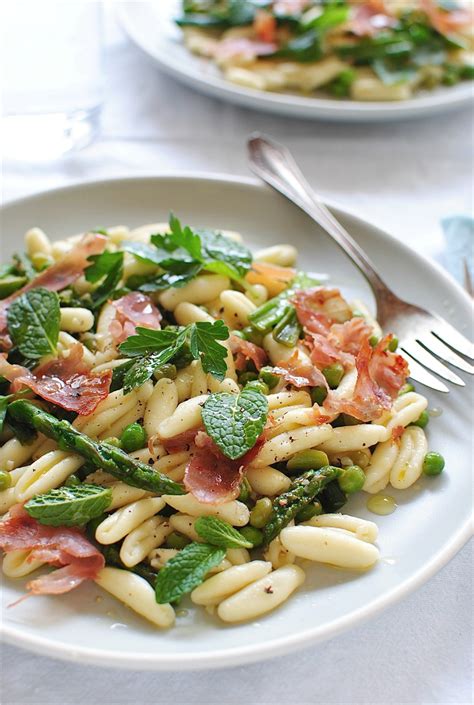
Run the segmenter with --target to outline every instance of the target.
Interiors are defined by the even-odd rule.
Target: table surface
[[[288,144],[310,182],[319,193],[389,231],[425,255],[440,257],[444,246],[439,221],[443,216],[472,211],[472,114],[469,109],[421,121],[374,125],[342,125],[275,117],[232,106],[195,93],[165,76],[126,38],[110,15],[106,25],[106,91],[100,139],[82,152],[44,167],[10,163],[4,166],[4,200],[78,181],[111,177],[191,171],[248,175],[245,152],[245,136],[258,129]],[[469,544],[427,585],[374,620],[328,642],[285,657],[245,667],[198,673],[136,673],[63,663],[4,645],[2,659],[3,705],[76,705],[98,701],[102,705],[136,704],[185,705],[299,703],[386,705],[471,702],[472,654],[472,550]]]

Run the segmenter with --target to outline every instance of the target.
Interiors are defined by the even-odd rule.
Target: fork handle
[[[278,143],[260,135],[256,134],[249,139],[248,144],[250,166],[254,173],[271,186],[285,196],[319,224],[333,239],[356,265],[372,287],[375,296],[378,309],[382,308],[394,295],[381,278],[369,258],[352,237],[318,198],[312,190],[296,163],[288,149]]]

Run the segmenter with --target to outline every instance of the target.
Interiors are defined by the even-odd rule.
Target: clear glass
[[[103,20],[101,2],[82,0],[6,0],[1,7],[1,26],[0,53],[3,72],[2,87],[2,119],[3,157],[31,161],[51,160],[87,145],[97,133],[103,89],[102,60]]]

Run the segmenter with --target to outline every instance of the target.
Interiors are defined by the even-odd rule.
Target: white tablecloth
[[[181,171],[207,171],[246,175],[245,137],[254,130],[263,131],[288,144],[316,191],[386,229],[424,254],[436,256],[443,248],[439,221],[442,216],[472,210],[472,114],[467,110],[418,122],[378,125],[340,125],[279,118],[237,108],[194,93],[161,74],[122,34],[113,21],[107,22],[107,87],[100,140],[80,153],[46,167],[5,164],[3,197],[7,199],[79,180]],[[198,705],[332,704],[383,705],[471,702],[472,556],[469,546],[423,588],[371,622],[328,642],[282,658],[245,667],[198,673],[135,673],[63,663],[9,646],[2,647],[3,705],[117,705],[121,704]]]

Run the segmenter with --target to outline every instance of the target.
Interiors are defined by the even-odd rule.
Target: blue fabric
[[[466,260],[471,274],[471,279],[473,277],[474,243],[474,218],[464,215],[445,217],[441,222],[445,242],[445,246],[442,253],[438,256],[438,260],[451,274],[461,285],[464,285],[464,260]]]

